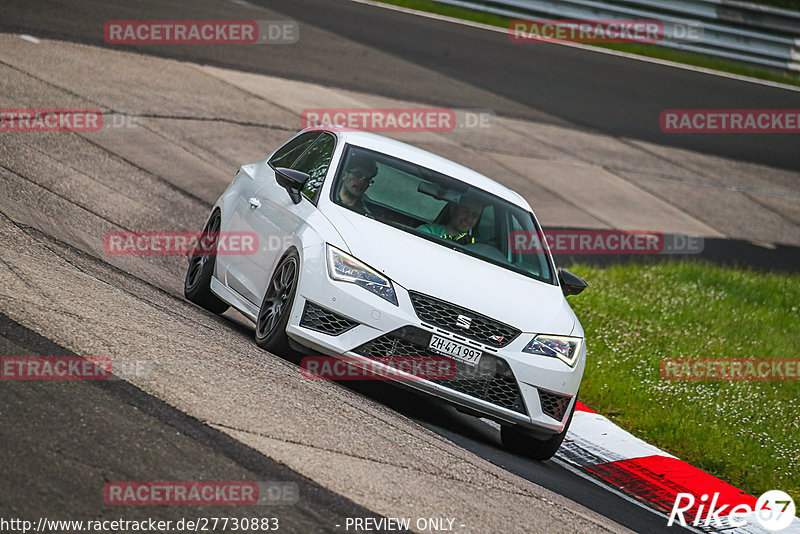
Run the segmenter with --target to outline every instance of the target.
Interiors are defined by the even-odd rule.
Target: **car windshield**
[[[547,255],[538,247],[513,247],[512,237],[524,235],[528,244],[533,236],[541,235],[532,213],[496,196],[451,177],[388,155],[348,144],[331,190],[331,198],[338,205],[438,244],[547,283],[554,283],[552,267]]]

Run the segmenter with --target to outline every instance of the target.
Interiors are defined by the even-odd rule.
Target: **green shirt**
[[[416,229],[422,232],[428,233],[440,237],[444,237],[447,233],[446,226],[444,225],[431,223],[419,226]]]
[[[422,225],[416,228],[417,230],[437,236],[441,238],[457,241],[464,236],[469,236],[469,237],[464,244],[475,243],[475,239],[470,234],[470,232],[466,232],[456,235],[448,235],[446,226],[444,225],[431,223],[429,224]]]

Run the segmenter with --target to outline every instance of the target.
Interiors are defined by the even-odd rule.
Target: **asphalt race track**
[[[543,44],[509,46],[509,36],[426,19],[344,0],[252,0],[251,5],[264,6],[263,19],[289,19],[303,22],[303,37],[296,45],[232,51],[231,45],[151,45],[126,48],[193,61],[302,80],[371,93],[453,107],[491,109],[500,114],[536,119],[544,118],[616,136],[621,136],[789,169],[800,169],[796,137],[778,134],[742,134],[714,136],[696,134],[668,135],[659,130],[658,119],[661,110],[703,108],[731,109],[760,107],[789,110],[800,106],[800,92],[754,84],[555,45]],[[234,13],[248,13],[237,3],[202,1],[187,3],[144,0],[134,7],[123,1],[96,2],[79,0],[68,10],[58,9],[62,4],[54,0],[7,0],[0,29],[103,45],[102,27],[106,21],[117,19],[172,19],[190,16],[196,19],[232,18]]]
[[[493,111],[500,119],[486,139],[413,137],[407,139],[488,173],[500,164],[492,157],[541,158],[572,165],[572,155],[537,143],[531,131],[564,133],[564,143],[612,155],[591,172],[604,172],[631,156],[611,144],[624,137],[625,150],[648,146],[648,173],[662,177],[686,152],[719,180],[710,193],[721,197],[716,221],[701,217],[702,202],[688,207],[666,193],[603,178],[637,202],[633,222],[614,219],[614,207],[575,213],[567,202],[516,173],[508,180],[527,197],[552,199],[542,212],[555,226],[572,219],[587,227],[612,228],[645,224],[649,217],[669,231],[697,232],[723,244],[731,237],[756,260],[764,242],[777,242],[785,268],[796,268],[798,175],[797,135],[668,136],[658,130],[658,114],[666,108],[798,108],[798,92],[552,45],[537,45],[536,53],[508,43],[508,36],[346,1],[254,1],[266,10],[228,1],[127,2],[5,0],[0,19],[0,93],[3,107],[100,107],[113,116],[135,116],[137,128],[86,134],[0,134],[0,352],[4,355],[104,355],[119,366],[118,379],[96,383],[3,382],[0,388],[0,431],[9,467],[0,478],[0,517],[99,518],[278,517],[285,532],[342,532],[347,517],[454,517],[460,532],[673,532],[663,516],[565,468],[559,461],[534,462],[503,451],[495,428],[446,406],[382,383],[343,384],[302,380],[295,360],[257,349],[251,326],[237,312],[215,317],[186,301],[182,294],[186,258],[173,256],[112,257],[103,250],[103,234],[117,230],[198,230],[238,165],[258,160],[299,129],[298,110],[310,102],[416,103]],[[111,19],[236,19],[296,19],[304,36],[296,45],[243,47],[234,45],[112,46],[103,42],[102,25]],[[266,507],[114,507],[103,502],[102,485],[112,480],[253,480],[297,483],[301,497],[297,504]],[[729,222],[740,205],[724,200],[742,188],[724,183],[727,178],[748,181],[748,169],[766,169],[743,195],[763,208],[746,226]],[[33,35],[39,43],[19,39],[20,33]]]
[[[0,391],[3,409],[3,432],[5,443],[15,445],[4,449],[6,466],[0,487],[3,497],[3,517],[37,517],[47,510],[51,517],[90,517],[105,518],[117,516],[119,512],[103,501],[102,494],[92,490],[92,480],[105,478],[117,480],[174,479],[178,473],[183,480],[280,480],[302,486],[304,499],[294,505],[273,507],[285,530],[299,532],[327,532],[331,525],[343,522],[345,517],[377,517],[368,511],[298,475],[285,467],[121,380],[37,383],[6,383]],[[76,356],[0,314],[0,343],[3,353],[24,356]],[[156,512],[141,508],[125,511],[125,519],[152,519],[177,521],[182,518],[209,515],[209,509],[191,507],[159,507]],[[228,506],[214,509],[215,515],[231,517],[256,517],[252,508]]]

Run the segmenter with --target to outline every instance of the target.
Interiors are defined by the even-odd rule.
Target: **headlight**
[[[583,342],[582,338],[562,336],[537,335],[523,350],[522,352],[559,358],[571,367],[575,365]]]
[[[389,279],[351,256],[332,246],[327,244],[327,260],[328,274],[332,279],[356,284],[372,292],[396,306],[398,303],[392,283]]]

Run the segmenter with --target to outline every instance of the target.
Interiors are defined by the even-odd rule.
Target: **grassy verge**
[[[800,75],[792,74],[749,66],[745,64],[697,53],[686,52],[653,45],[632,43],[619,43],[615,44],[598,44],[593,46],[644,56],[651,57],[724,72],[792,85],[800,86]],[[511,18],[496,15],[475,10],[447,5],[428,0],[376,0],[384,3],[414,9],[504,28],[508,28]],[[534,44],[522,43],[517,46],[537,46]]]
[[[782,489],[795,497],[800,496],[800,381],[745,381],[709,382],[665,381],[660,378],[660,360],[670,357],[742,358],[747,357],[800,357],[800,276],[758,273],[697,263],[668,263],[618,266],[603,268],[575,265],[570,270],[589,281],[589,290],[569,300],[585,328],[589,356],[580,399],[639,437],[757,496],[769,489]]]

